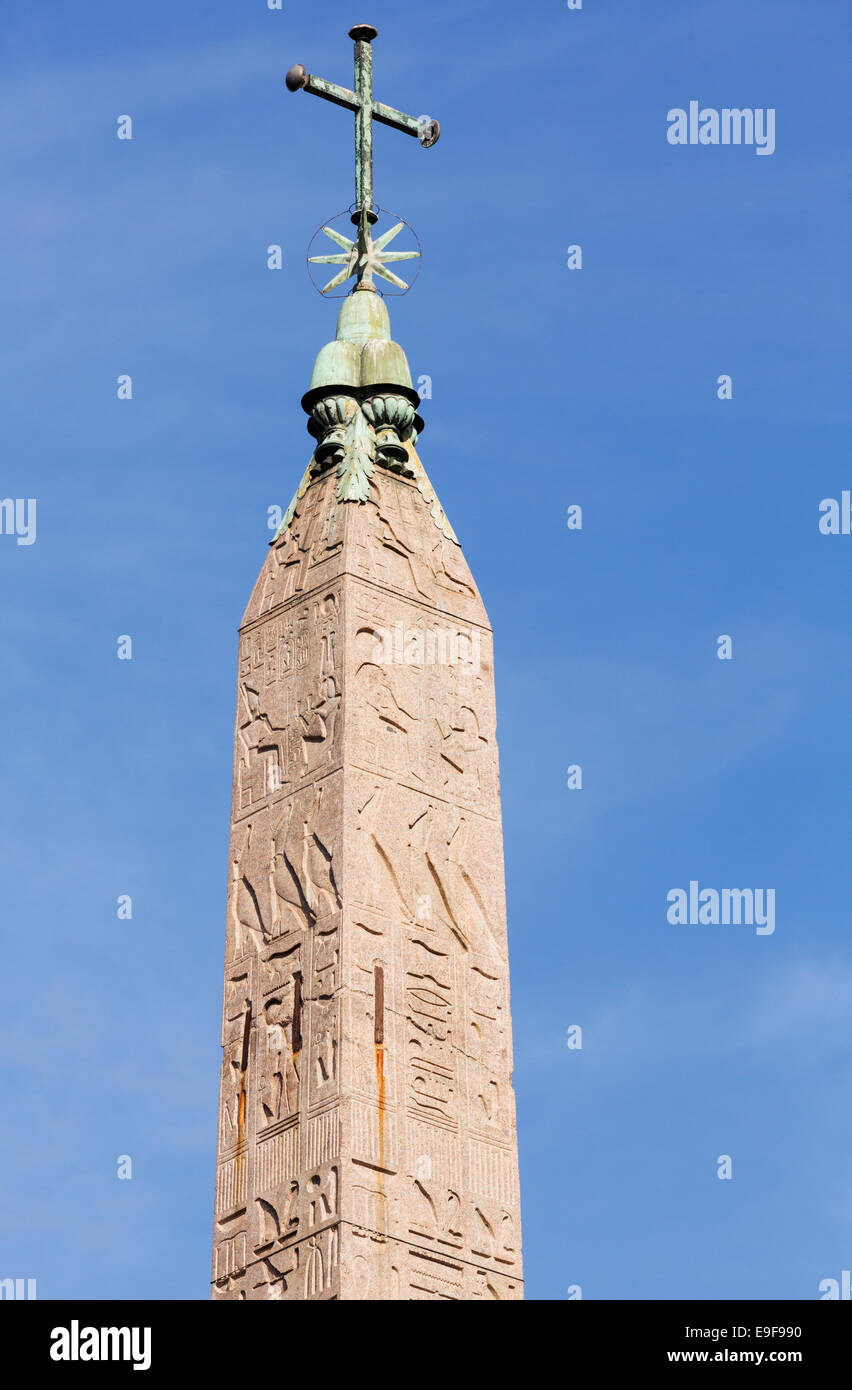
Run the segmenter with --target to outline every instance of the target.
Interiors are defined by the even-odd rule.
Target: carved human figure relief
[[[337,1018],[338,1009],[335,1001],[316,1001],[312,1006],[312,1039],[315,1089],[320,1090],[328,1084],[335,1084],[337,1080],[338,1026]]]
[[[319,1173],[312,1174],[307,1185],[307,1225],[309,1229],[321,1224],[337,1214],[338,1191],[338,1169],[333,1165],[327,1174]]]
[[[224,1036],[223,1041],[228,1042],[242,1035],[242,1024],[246,1009],[251,1003],[251,983],[250,962],[226,971],[226,979],[223,1006]]]
[[[309,691],[299,712],[299,719],[301,727],[302,775],[308,775],[326,763],[333,754],[335,729],[341,697],[334,674],[328,674],[321,678],[318,689]]]
[[[220,1091],[220,1150],[224,1151],[237,1145],[240,1131],[240,1108],[243,1041],[241,1036],[225,1048],[221,1072]]]
[[[259,691],[247,682],[242,682],[239,691],[240,720],[238,742],[241,753],[238,770],[240,793],[240,807],[246,808],[284,785],[284,758],[282,745],[285,729],[273,727]]]
[[[482,787],[482,768],[488,741],[480,732],[478,720],[474,710],[468,706],[460,706],[446,726],[436,719],[442,741],[440,751],[445,785],[451,789],[451,794],[467,800],[478,800]]]
[[[269,1124],[288,1116],[298,1110],[301,1041],[296,1014],[300,1006],[299,988],[300,976],[296,977],[287,982],[279,994],[268,999],[264,1006],[265,1032],[261,1054],[260,1100],[265,1124]]]
[[[371,660],[361,662],[355,673],[355,707],[358,711],[360,739],[365,760],[389,773],[408,775],[415,771],[417,759],[414,744],[415,733],[419,720],[413,699],[407,699],[399,689],[403,681],[398,673],[394,677],[387,668]]]

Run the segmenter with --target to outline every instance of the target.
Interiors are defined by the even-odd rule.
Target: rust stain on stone
[[[374,1047],[376,1072],[378,1085],[378,1116],[379,1164],[380,1168],[379,1179],[381,1185],[381,1171],[384,1167],[385,1137],[384,1115],[385,1109],[384,1047],[377,1044]]]
[[[380,1171],[384,1167],[385,1133],[384,1119],[385,1095],[384,1050],[384,968],[377,963],[374,967],[374,996],[373,1003],[375,1068],[377,1077],[379,1149],[379,1161]]]

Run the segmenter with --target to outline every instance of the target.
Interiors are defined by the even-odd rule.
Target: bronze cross
[[[424,149],[437,143],[440,133],[439,122],[428,117],[416,118],[372,99],[372,42],[378,31],[371,25],[355,25],[349,32],[355,47],[355,91],[350,90],[306,72],[303,64],[296,65],[289,70],[285,80],[289,91],[305,90],[355,112],[355,209],[351,220],[358,226],[357,264],[326,286],[326,291],[356,272],[358,276],[357,284],[372,287],[371,271],[375,271],[393,283],[405,284],[379,268],[384,260],[414,258],[417,253],[386,253],[378,243],[386,245],[391,236],[387,235],[373,244],[369,227],[378,219],[373,209],[372,124],[374,120],[418,138]],[[344,263],[346,256],[313,259],[329,263]],[[348,239],[340,238],[339,245],[349,244]]]

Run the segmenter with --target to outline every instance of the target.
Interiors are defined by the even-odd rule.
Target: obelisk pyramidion
[[[386,250],[402,224],[373,239],[371,121],[380,120],[434,145],[438,122],[410,117],[372,100],[371,26],[353,28],[356,64],[354,92],[292,68],[286,84],[330,99],[356,114],[355,239],[327,231],[338,252],[318,262],[340,267],[325,290],[355,280],[340,310],[335,340],[321,349],[303,403],[316,447],[259,575],[240,628],[224,999],[212,1296],[227,1299],[516,1299],[522,1297],[519,1195],[491,629],[463,553],[414,449],[422,423],[405,353],[391,338],[388,311],[373,279],[406,286],[387,265],[418,254]]]

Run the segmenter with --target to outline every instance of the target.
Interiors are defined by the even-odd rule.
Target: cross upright
[[[286,86],[291,91],[304,90],[355,112],[355,209],[351,218],[358,228],[358,264],[350,273],[358,273],[358,286],[372,287],[371,270],[378,269],[369,227],[378,219],[373,207],[372,124],[374,120],[416,137],[425,149],[437,143],[440,133],[439,122],[427,117],[415,118],[372,98],[372,40],[378,35],[375,27],[363,23],[347,31],[354,42],[354,91],[308,73],[301,63],[292,67],[286,75]],[[410,258],[413,253],[383,253],[381,260]],[[394,283],[403,283],[386,273],[382,278],[393,279]],[[339,245],[349,245],[346,238],[339,238]],[[315,259],[331,263],[332,257]],[[348,275],[335,278],[339,284]],[[389,236],[379,239],[386,244]],[[381,250],[377,241],[374,248]],[[339,262],[345,258],[333,258]]]

